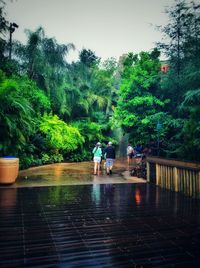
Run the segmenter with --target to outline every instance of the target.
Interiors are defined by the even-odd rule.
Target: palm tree
[[[95,114],[100,112],[109,117],[111,109],[112,101],[112,95],[115,90],[112,76],[114,71],[110,72],[107,68],[100,68],[98,60],[90,62],[86,57],[87,55],[91,56],[91,53],[80,53],[82,56],[78,62],[72,63],[69,67],[69,72],[67,73],[66,84],[66,90],[67,102],[71,104],[70,114],[73,119],[77,118],[90,117],[94,119],[96,118]],[[98,57],[92,55],[92,60]]]
[[[27,73],[29,78],[36,81],[38,86],[43,89],[47,93],[51,100],[53,112],[60,114],[67,112],[67,109],[62,109],[65,105],[64,89],[63,85],[64,79],[64,74],[66,71],[66,61],[65,59],[67,54],[71,49],[75,49],[74,45],[70,43],[66,45],[62,44],[58,44],[55,38],[48,38],[45,36],[44,29],[41,27],[34,32],[27,30],[28,40],[27,44],[23,45],[17,41],[15,44],[15,55],[21,63],[22,71]]]
[[[0,147],[2,154],[14,153],[15,154],[22,150],[23,146],[26,144],[27,138],[33,131],[34,122],[33,121],[33,110],[29,101],[25,98],[20,90],[19,84],[15,81],[11,79],[5,79],[0,85]]]

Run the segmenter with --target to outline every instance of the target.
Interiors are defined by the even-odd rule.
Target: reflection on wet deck
[[[200,247],[200,202],[146,183],[138,184],[101,184],[43,187],[9,188],[0,188],[0,267],[6,268],[13,267],[17,268],[26,267],[113,267],[199,267],[200,261],[199,251]]]

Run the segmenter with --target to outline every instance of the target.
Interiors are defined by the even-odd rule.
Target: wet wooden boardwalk
[[[168,191],[147,183],[117,183],[100,184],[96,183],[85,185],[68,185],[33,187],[0,187],[0,268],[17,267],[109,267],[199,267],[200,261],[200,201],[185,197],[179,194]]]
[[[47,186],[70,185],[100,184],[115,183],[146,183],[146,180],[130,176],[129,168],[130,170],[132,166],[127,166],[126,159],[118,159],[115,163],[112,176],[106,175],[106,171],[102,163],[102,168],[97,176],[93,175],[93,162],[70,163],[66,163],[54,164],[38,167],[28,169],[20,172],[19,176],[16,182],[12,187],[26,187]]]

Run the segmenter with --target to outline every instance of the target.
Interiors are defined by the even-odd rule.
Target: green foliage
[[[32,166],[38,166],[43,164],[42,160],[37,157],[36,155],[28,154],[20,154],[20,169],[24,169],[29,167]]]
[[[180,106],[181,111],[188,114],[188,119],[184,120],[184,124],[181,133],[183,141],[179,148],[179,157],[183,155],[185,159],[200,161],[200,153],[199,155],[200,149],[200,89],[198,88],[199,89],[190,90],[186,92],[184,100]]]
[[[185,122],[183,130],[182,129],[183,142],[180,147],[179,153],[179,157],[184,156],[185,159],[187,159],[195,161],[200,161],[200,153],[199,155],[200,149],[200,106],[192,108],[190,112],[190,116],[188,120]]]
[[[106,127],[106,125],[102,125],[98,123],[93,122],[85,120],[83,121],[77,121],[73,123],[74,127],[78,128],[81,134],[84,138],[84,144],[75,151],[73,155],[71,154],[69,158],[72,162],[73,161],[90,160],[92,157],[92,153],[91,155],[92,150],[97,142],[99,141],[103,143],[108,141],[108,133]]]
[[[37,119],[44,110],[50,109],[50,103],[48,99],[42,91],[38,88],[36,86],[34,82],[29,80],[25,77],[18,78],[16,77],[10,78],[6,78],[1,72],[0,95],[0,143],[2,148],[1,155],[9,154],[18,155],[23,155],[23,152],[30,149],[26,149],[28,143],[31,137],[35,132],[37,128]]]
[[[59,119],[57,115],[49,115],[45,114],[40,120],[39,130],[45,135],[46,139],[46,145],[48,149],[56,151],[56,150],[65,153],[67,153],[76,149],[84,142],[84,138],[81,135],[78,129],[69,125],[68,125],[63,121]]]
[[[152,53],[142,52],[138,55],[133,55],[131,52],[124,60],[124,67],[122,75],[122,78],[118,94],[117,108],[115,110],[115,116],[116,120],[120,120],[121,124],[125,131],[129,132],[133,138],[135,143],[139,141],[145,142],[154,137],[154,133],[153,129],[155,124],[154,118],[158,118],[157,114],[160,115],[160,112],[165,103],[157,97],[159,89],[159,75],[160,63],[158,59],[159,54],[154,51]]]
[[[92,152],[88,150],[89,148],[82,146],[79,149],[79,150],[74,151],[74,153],[69,154],[66,159],[69,161],[74,162],[89,161],[92,159],[91,153]]]
[[[160,46],[168,56],[168,62],[170,70],[167,74],[163,74],[161,86],[161,98],[170,98],[170,100],[164,109],[171,115],[171,119],[169,123],[168,133],[166,134],[167,148],[167,154],[183,159],[200,161],[200,149],[199,145],[200,141],[199,124],[200,124],[199,117],[199,99],[200,77],[199,73],[200,67],[200,35],[199,12],[200,6],[193,3],[186,3],[186,1],[182,1],[175,4],[168,12],[170,19],[170,23],[163,28],[163,32],[167,36],[169,41],[160,45]]]
[[[68,52],[72,49],[74,49],[74,45],[70,43],[66,45],[62,44],[58,44],[55,38],[49,38],[45,36],[44,28],[40,27],[34,32],[27,30],[28,40],[27,45],[24,45],[19,42],[15,42],[13,45],[13,53],[15,54],[15,58],[19,59],[20,65],[20,72],[27,74],[30,79],[35,81],[38,87],[44,90],[48,96],[51,102],[51,107],[54,113],[63,116],[68,113],[69,109],[65,109],[66,101],[64,81],[64,78],[66,70],[66,63],[65,58]]]
[[[79,56],[81,63],[82,63],[87,66],[89,67],[97,63],[98,63],[98,58],[95,54],[94,52],[89,49],[82,49],[79,55]]]
[[[113,74],[116,68],[116,63],[114,59],[108,60],[103,67],[99,67],[99,60],[91,50],[82,50],[79,61],[70,65],[66,63],[65,57],[69,50],[74,48],[73,44],[61,45],[53,38],[48,38],[41,26],[34,32],[27,30],[28,42],[24,45],[19,42],[13,42],[13,57],[17,60],[10,62],[4,62],[2,67],[10,77],[9,80],[0,70],[1,96],[0,112],[1,120],[1,154],[11,154],[20,155],[22,167],[45,163],[58,162],[64,159],[82,160],[90,158],[90,148],[87,147],[91,140],[93,144],[103,136],[101,132],[108,133],[108,123],[112,104],[111,100],[114,89],[113,84]],[[93,120],[96,125],[92,125],[84,127],[81,136],[78,129],[70,126],[67,122],[72,121],[82,120],[83,118],[87,121]],[[86,139],[86,147],[82,146],[84,142],[84,136]],[[56,116],[50,115],[46,115],[52,112]],[[81,154],[78,147],[82,147]],[[14,142],[14,148],[11,147]]]
[[[28,79],[29,78],[23,77],[19,78],[15,78],[19,86],[19,89],[22,93],[25,98],[30,102],[36,113],[41,113],[45,111],[50,111],[51,106],[50,105],[50,101],[49,99],[43,91],[37,87],[35,82]]]
[[[28,100],[23,96],[23,92],[21,90],[19,81],[12,79],[5,79],[0,85],[0,142],[3,146],[3,150],[0,154],[9,154],[13,153],[17,154],[23,150],[23,146],[26,144],[26,140],[29,135],[34,131],[34,121],[33,116],[34,112],[33,108]],[[12,145],[15,144],[15,146]]]
[[[1,69],[0,71],[0,85],[6,78],[6,77],[3,71]]]
[[[50,163],[50,157],[47,153],[43,153],[42,156],[42,162],[45,163]]]
[[[43,153],[42,156],[41,160],[43,164],[58,162],[58,163],[63,161],[63,155],[58,153],[54,154],[56,153],[50,155],[46,153]]]
[[[72,64],[69,68],[69,72],[66,78],[65,85],[65,101],[68,108],[68,118],[71,120],[80,120],[90,117],[92,121],[96,120],[95,113],[100,111],[105,113],[108,117],[110,114],[113,94],[114,90],[115,92],[113,75],[114,71],[113,60],[110,64],[107,62],[106,66],[99,67],[98,63],[89,65],[85,64],[80,61]]]
[[[115,59],[111,58],[102,63],[92,50],[84,49],[80,52],[78,61],[71,64],[66,63],[66,56],[70,49],[75,49],[73,44],[59,44],[56,39],[47,37],[42,26],[33,32],[27,29],[28,42],[24,44],[13,42],[13,60],[9,60],[5,52],[8,48],[8,44],[3,34],[7,33],[9,22],[5,20],[4,6],[0,6],[0,151],[1,155],[12,154],[20,157],[21,168],[66,160],[75,161],[90,160],[93,146],[99,141],[106,144],[109,139],[116,143],[123,131],[128,133],[133,144],[161,140],[163,145],[162,154],[171,157],[199,160],[200,150],[199,144],[200,130],[199,124],[200,112],[199,108],[200,84],[200,22],[199,12],[200,6],[186,1],[178,1],[168,12],[170,23],[162,28],[164,35],[168,38],[166,42],[158,45],[158,49],[163,49],[168,58],[169,71],[165,73],[160,72],[161,63],[159,59],[160,53],[157,48],[150,52],[131,53],[121,57],[118,65]],[[161,124],[161,128],[157,128],[158,124]]]

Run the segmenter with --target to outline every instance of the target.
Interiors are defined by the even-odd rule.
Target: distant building
[[[123,65],[125,60],[128,56],[128,53],[126,53],[122,54],[119,58],[118,65],[118,74],[123,71],[124,67],[124,65]],[[167,60],[161,60],[161,65],[160,70],[161,72],[166,73],[169,71],[169,61]]]
[[[166,73],[169,71],[169,65],[167,61],[161,61],[161,72]]]

